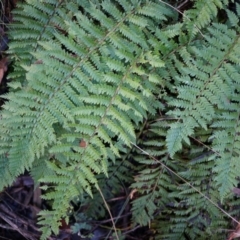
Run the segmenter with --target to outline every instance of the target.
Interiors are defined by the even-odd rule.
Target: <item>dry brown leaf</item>
[[[2,79],[4,75],[4,73],[3,69],[0,69],[0,85],[2,80]]]
[[[240,237],[240,224],[238,224],[235,231],[230,234],[228,240],[230,240]]]
[[[80,147],[82,148],[86,148],[87,146],[87,142],[83,140],[81,140],[79,144]]]
[[[130,199],[133,199],[134,195],[137,191],[137,189],[133,189],[130,194]]]
[[[6,57],[0,60],[0,83],[1,83],[5,72],[7,71],[7,58]]]

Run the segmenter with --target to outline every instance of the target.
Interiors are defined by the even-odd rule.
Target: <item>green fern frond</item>
[[[169,194],[169,199],[173,199],[171,204],[166,207],[152,224],[153,229],[157,229],[158,233],[156,237],[158,239],[209,239],[207,238],[216,239],[226,239],[226,234],[223,229],[223,228],[227,226],[227,220],[219,209],[210,202],[217,203],[219,196],[218,190],[214,188],[214,181],[213,181],[215,174],[213,170],[215,164],[213,160],[209,160],[213,154],[213,152],[208,152],[206,148],[192,145],[188,152],[186,148],[184,154],[186,159],[177,162],[181,165],[180,171],[177,173],[189,183],[197,189],[190,188],[189,184],[183,183],[177,177],[176,180],[178,185],[177,190]],[[203,195],[204,195],[210,199],[206,199]],[[200,194],[196,190],[196,189],[202,193]]]
[[[217,0],[209,1],[205,0],[203,1],[196,1],[194,5],[194,8],[185,12],[184,13],[183,17],[186,28],[189,34],[190,40],[192,40],[195,35],[201,33],[201,29],[208,26],[210,22],[214,20],[217,16],[219,9],[222,9],[227,6],[228,2],[228,0]]]
[[[238,37],[235,31],[229,29],[225,26],[218,24],[208,30],[212,36],[206,36],[207,42],[200,48],[189,48],[193,55],[197,57],[197,61],[193,58],[186,64],[189,66],[182,69],[183,72],[181,77],[179,77],[180,86],[177,87],[178,93],[178,98],[169,103],[176,108],[168,113],[178,119],[179,119],[178,123],[173,123],[167,137],[167,144],[171,157],[183,146],[181,144],[182,140],[189,144],[188,137],[194,133],[194,128],[200,126],[206,130],[208,126],[214,118],[216,113],[215,106],[222,110],[224,103],[232,93],[229,84],[225,79],[223,75],[226,70],[224,69],[225,61],[231,61],[232,55],[234,55],[234,60],[236,54],[235,49],[238,45]],[[220,33],[222,37],[218,37]]]
[[[158,211],[165,209],[166,204],[171,201],[169,197],[168,199],[170,189],[174,188],[173,187],[173,182],[169,173],[161,164],[160,162],[150,158],[140,151],[134,154],[135,156],[135,161],[137,161],[139,170],[137,174],[134,178],[134,182],[131,186],[133,194],[132,209],[132,220],[134,225],[139,224],[142,226],[146,226],[153,220]],[[155,123],[150,126],[148,130],[143,130],[144,134],[144,142],[138,144],[151,156],[158,158],[162,162],[170,167],[173,165],[168,159],[167,155],[167,151],[164,145],[161,140],[166,134],[166,129],[163,125],[167,125],[167,121],[163,121],[160,123]],[[160,134],[159,128],[163,131]]]
[[[120,192],[126,195],[125,203],[131,198],[132,225],[150,226],[158,239],[219,239],[219,233],[226,238],[223,228],[227,228],[228,222],[219,208],[226,209],[239,218],[237,211],[239,200],[230,193],[238,185],[239,133],[239,75],[240,54],[239,25],[240,7],[236,4],[236,11],[232,12],[225,9],[229,1],[225,0],[203,1],[197,0],[180,15],[167,2],[143,0],[91,0],[60,1],[54,0],[32,1],[28,0],[14,11],[14,20],[9,29],[10,36],[9,53],[14,63],[14,70],[11,74],[10,92],[2,97],[6,100],[0,112],[0,174],[2,178],[0,189],[10,185],[18,175],[28,170],[35,181],[45,192],[43,198],[51,203],[51,209],[40,212],[39,222],[43,233],[41,239],[46,239],[53,233],[57,234],[63,218],[68,222],[71,209],[69,202],[77,202],[86,219],[104,217],[106,213],[101,194],[107,201]],[[229,202],[228,206],[222,205],[224,200]],[[118,219],[123,208],[115,215]],[[129,194],[129,185],[133,191]],[[223,12],[224,18],[219,21]]]
[[[47,0],[40,3],[39,5],[39,1],[28,1],[28,4],[20,4],[19,2],[18,8],[13,11],[14,17],[14,22],[10,26],[11,32],[10,30],[11,43],[8,52],[12,54],[12,58],[15,62],[15,71],[11,75],[12,78],[17,81],[18,80],[24,83],[26,71],[24,70],[24,66],[28,66],[35,61],[39,61],[42,59],[35,59],[31,54],[36,51],[40,48],[38,41],[45,40],[52,38],[52,34],[55,30],[54,24],[58,24],[56,17],[58,11],[64,3],[64,1],[51,1]]]
[[[8,135],[9,150],[7,150],[9,165],[9,170],[12,176],[12,180],[26,169],[30,170],[35,167],[31,173],[35,179],[46,185],[50,183],[54,186],[49,189],[43,198],[53,201],[52,211],[41,213],[40,223],[51,228],[53,232],[57,233],[61,218],[66,216],[69,201],[75,198],[84,191],[92,196],[94,187],[98,185],[96,175],[103,173],[108,175],[109,155],[119,156],[119,147],[124,144],[129,147],[136,141],[135,129],[142,121],[148,112],[155,114],[157,106],[155,94],[158,88],[158,83],[148,81],[145,76],[164,66],[164,62],[155,52],[148,40],[152,28],[147,25],[142,32],[142,26],[133,22],[131,18],[135,16],[145,22],[147,18],[150,23],[166,20],[166,15],[172,13],[159,3],[146,1],[131,3],[128,8],[125,1],[116,1],[111,3],[115,10],[109,7],[109,1],[102,1],[100,8],[84,3],[75,3],[76,11],[72,13],[64,1],[46,2],[52,6],[52,14],[47,22],[42,21],[42,34],[36,32],[38,39],[31,38],[31,42],[36,42],[34,49],[30,54],[22,59],[25,65],[27,81],[23,89],[5,96],[9,100],[4,106],[1,124],[1,136]],[[35,2],[23,8],[28,9],[30,13],[22,14],[22,18],[40,18],[38,4]],[[39,161],[46,161],[46,165],[49,171],[42,174],[35,171],[44,166]],[[23,45],[18,50],[12,47],[12,51],[22,57]],[[99,16],[99,11],[110,19],[95,21]],[[22,38],[14,30],[17,42]],[[59,18],[64,14],[68,16],[64,21]],[[10,116],[17,116],[14,121],[9,121]],[[33,58],[41,62],[28,61]],[[85,143],[83,147],[79,144],[82,140]],[[31,51],[26,44],[25,51]],[[121,56],[124,48],[124,58]],[[84,7],[81,12],[77,10]],[[126,10],[121,10],[120,5]],[[29,63],[34,63],[28,68]],[[0,142],[5,142],[2,137]]]

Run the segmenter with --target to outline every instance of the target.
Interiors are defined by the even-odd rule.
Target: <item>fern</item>
[[[158,226],[163,226],[158,228],[160,238],[163,239],[209,239],[207,238],[216,239],[222,239],[219,234],[225,235],[224,229],[227,225],[226,219],[221,211],[212,205],[209,199],[214,202],[218,202],[218,191],[214,187],[213,177],[214,177],[213,169],[214,161],[208,161],[208,155],[205,149],[201,147],[194,153],[189,152],[189,157],[193,158],[188,165],[188,169],[184,171],[180,172],[181,177],[192,182],[190,183],[210,199],[203,198],[200,194],[193,189],[189,188],[189,184],[180,184],[177,191],[176,190],[168,196],[176,200],[173,205],[168,207],[158,219]],[[166,225],[166,221],[168,218],[171,223],[172,224]],[[194,156],[198,156],[195,159]]]
[[[193,135],[195,127],[201,127],[205,129],[214,122],[213,127],[217,122],[218,117],[225,119],[224,131],[222,137],[220,137],[218,129],[214,136],[221,139],[218,144],[213,143],[213,149],[217,152],[216,157],[222,154],[218,151],[224,151],[223,155],[227,154],[226,149],[225,145],[218,146],[215,145],[224,144],[225,140],[228,141],[226,126],[230,124],[234,120],[228,117],[232,105],[233,109],[235,122],[238,123],[238,115],[235,114],[238,110],[237,100],[238,88],[233,76],[229,76],[230,72],[237,74],[238,70],[237,50],[239,47],[239,37],[234,30],[228,29],[226,25],[216,24],[209,29],[210,36],[206,36],[207,42],[199,48],[194,47],[189,49],[194,55],[192,56],[197,56],[196,60],[192,58],[187,67],[183,68],[185,73],[179,79],[182,85],[178,87],[178,98],[169,103],[177,108],[168,113],[179,119],[179,121],[172,124],[167,137],[168,148],[172,157],[176,151],[181,149],[183,140],[190,145],[189,136]],[[224,197],[229,190],[236,184],[235,178],[238,174],[235,167],[231,168],[232,173],[227,172],[223,175],[222,170],[226,169],[226,165],[234,159],[230,156],[229,160],[222,156],[224,164],[223,168],[216,167],[216,171],[221,173],[216,179],[220,185],[228,179],[226,187],[220,186],[221,190],[221,196]],[[219,165],[220,161],[216,161],[216,164]],[[204,67],[206,63],[208,63],[208,67]],[[233,134],[237,133],[234,128]],[[232,62],[231,66],[228,62]]]
[[[39,4],[39,1],[27,1],[27,4],[19,4],[17,9],[14,12],[14,24],[11,24],[9,33],[12,40],[10,45],[9,52],[12,56],[12,58],[15,62],[14,67],[14,71],[11,76],[17,82],[25,82],[25,77],[26,71],[23,66],[29,65],[35,61],[36,61],[31,53],[37,51],[40,47],[38,41],[50,39],[54,36],[52,34],[55,28],[54,24],[58,25],[56,18],[56,13],[60,8],[64,1],[45,1],[41,4]],[[21,87],[21,84],[11,83],[14,89],[15,88]]]
[[[132,209],[133,215],[132,220],[134,224],[139,224],[143,226],[147,225],[155,216],[158,211],[162,211],[171,200],[168,197],[169,193],[174,187],[174,180],[167,170],[163,167],[161,163],[165,163],[170,167],[174,168],[174,164],[171,163],[168,158],[166,152],[167,151],[163,143],[160,139],[165,137],[166,131],[163,126],[167,127],[167,121],[161,121],[161,123],[153,123],[148,129],[144,129],[142,134],[144,135],[144,142],[140,142],[138,143],[146,152],[152,156],[160,158],[161,162],[151,159],[141,152],[141,151],[136,154],[135,159],[137,161],[139,170],[137,174],[134,178],[135,182],[131,185],[133,194]],[[159,128],[162,128],[162,131],[159,131]],[[158,135],[158,140],[155,139]]]
[[[43,239],[50,234],[50,229],[57,234],[61,218],[66,215],[69,201],[85,191],[92,196],[92,188],[98,186],[96,175],[102,173],[106,175],[109,163],[108,155],[114,155],[119,156],[119,149],[122,144],[128,146],[135,141],[134,124],[136,127],[149,112],[154,114],[156,110],[154,104],[156,85],[148,77],[151,71],[164,66],[164,62],[158,57],[148,40],[148,36],[151,32],[152,23],[166,19],[166,14],[171,15],[170,11],[157,2],[133,2],[129,5],[122,1],[111,3],[107,1],[102,2],[100,10],[91,4],[76,2],[74,6],[85,11],[71,12],[71,17],[60,19],[64,15],[68,15],[69,7],[65,2],[55,1],[52,8],[52,18],[46,21],[45,16],[37,14],[40,10],[36,2],[22,7],[26,14],[21,15],[19,22],[24,22],[23,17],[36,19],[43,24],[42,29],[31,38],[31,43],[34,38],[37,44],[31,55],[26,56],[26,60],[37,59],[41,64],[34,63],[28,67],[24,57],[22,61],[27,72],[25,86],[20,90],[8,94],[4,97],[9,100],[4,106],[2,113],[2,125],[1,136],[9,136],[1,139],[1,146],[8,144],[6,149],[2,148],[2,154],[7,156],[8,168],[10,175],[2,185],[10,184],[18,174],[23,173],[25,169],[31,170],[34,179],[44,184],[43,188],[48,191],[43,198],[53,200],[52,211],[42,211],[39,223],[43,225]],[[54,30],[49,29],[52,33],[39,39],[39,32],[47,31],[46,22],[55,26]],[[146,23],[144,32],[141,25],[135,23],[134,17]],[[38,169],[45,166],[50,170],[39,174]],[[19,56],[24,56],[24,49],[21,45]],[[10,51],[18,52],[13,43]],[[24,37],[29,37],[24,31],[18,28]],[[85,141],[86,147],[79,145],[79,141]],[[31,25],[26,31],[31,32]],[[27,28],[21,23],[22,29]],[[15,116],[11,122],[8,119]],[[49,182],[54,185],[48,187]],[[159,11],[164,12],[160,16]]]
[[[171,1],[104,0],[82,1],[33,0],[20,5],[14,12],[14,21],[10,28],[10,40],[9,53],[14,65],[14,70],[11,74],[10,92],[2,97],[7,99],[1,110],[0,127],[0,173],[2,177],[0,188],[10,185],[18,175],[29,170],[36,184],[40,184],[45,193],[43,198],[52,203],[51,209],[40,212],[39,222],[42,226],[42,239],[46,239],[53,233],[57,235],[62,217],[68,219],[71,211],[70,202],[80,203],[84,212],[84,219],[100,218],[106,215],[99,192],[99,188],[107,200],[124,189],[127,196],[129,185],[132,191],[131,209],[133,225],[145,226],[149,224],[156,234],[156,239],[208,239],[216,233],[226,234],[221,230],[228,225],[227,219],[218,207],[230,210],[223,202],[228,200],[233,207],[232,213],[237,217],[236,207],[238,202],[231,193],[232,189],[238,185],[239,131],[239,42],[239,4],[236,8],[236,14],[226,9],[228,0],[195,1],[192,8],[185,10],[181,16],[171,5]],[[209,198],[207,199],[191,188],[182,179],[186,180]],[[224,11],[227,17],[219,22],[219,14]],[[213,206],[208,201],[223,204]]]
[[[215,186],[218,185],[221,200],[227,197],[229,201],[233,201],[230,191],[238,182],[237,163],[234,159],[238,157],[238,133],[238,97],[237,82],[239,70],[238,65],[239,57],[231,58],[232,53],[235,57],[238,50],[239,40],[236,16],[228,12],[230,21],[225,25],[215,24],[207,30],[203,39],[188,43],[179,41],[178,48],[171,51],[175,55],[169,56],[165,66],[170,72],[160,70],[166,78],[174,80],[174,85],[166,85],[173,94],[178,94],[177,98],[166,95],[165,100],[175,109],[166,112],[175,122],[169,123],[170,128],[167,133],[166,140],[168,150],[173,159],[178,162],[180,173],[182,162],[188,162],[185,160],[180,160],[182,156],[202,160],[198,163],[194,161],[186,166],[187,170],[181,176],[188,180],[207,196],[210,196],[214,203],[219,199]],[[224,233],[224,240],[226,235],[222,230],[227,223],[222,214],[194,190],[189,189],[189,185],[184,185],[177,190],[172,190],[173,194],[164,193],[172,204],[167,209],[162,211],[152,224],[153,228],[157,226],[158,234],[156,239],[206,239],[215,236],[219,239],[218,233]],[[207,147],[214,150],[206,153],[205,162],[201,156],[195,155],[186,156],[186,149],[191,148],[196,151],[199,147],[194,146],[193,141],[205,142]],[[140,196],[133,213],[138,217],[141,209],[146,209],[146,203],[141,202]],[[151,218],[161,209],[149,204]],[[150,202],[163,203],[158,198],[157,191],[150,194],[155,197]],[[139,183],[138,188],[146,189],[147,178],[144,182]],[[151,220],[146,212],[143,219],[147,221]],[[148,172],[148,180],[155,175]],[[235,30],[228,28],[235,25]],[[230,106],[234,107],[231,114]],[[180,34],[179,40],[184,39]],[[206,136],[201,134],[206,131]],[[147,198],[148,192],[143,197]],[[154,138],[159,140],[159,136]],[[151,167],[145,171],[150,171]],[[157,176],[153,181],[157,181]],[[170,187],[169,182],[166,186]]]

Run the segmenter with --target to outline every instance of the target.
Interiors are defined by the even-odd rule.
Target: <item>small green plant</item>
[[[8,52],[14,64],[14,70],[11,74],[10,92],[2,96],[6,101],[0,113],[0,161],[1,189],[11,184],[17,176],[26,170],[30,172],[36,184],[40,184],[45,193],[43,198],[52,202],[52,209],[40,211],[39,222],[42,226],[42,239],[46,239],[53,233],[58,234],[61,218],[68,218],[69,203],[80,196],[82,205],[89,205],[85,213],[90,218],[108,214],[104,205],[104,199],[113,196],[124,186],[131,186],[131,208],[133,225],[151,226],[154,230],[156,239],[220,239],[229,223],[229,218],[220,209],[224,209],[237,218],[239,201],[231,192],[239,181],[238,177],[240,146],[239,130],[240,98],[240,43],[239,28],[240,6],[236,3],[236,13],[227,10],[228,0],[196,0],[182,13],[172,1],[144,0],[83,0],[66,1],[62,0],[28,0],[13,12],[14,20],[10,27],[10,43]]]

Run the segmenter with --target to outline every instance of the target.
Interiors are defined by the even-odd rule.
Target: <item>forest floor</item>
[[[0,194],[0,239],[15,240],[36,240],[40,239],[41,233],[37,225],[37,214],[40,210],[48,208],[47,204],[43,203],[41,199],[41,192],[40,188],[34,188],[34,183],[31,177],[27,173],[19,177],[18,177],[11,187],[7,188],[2,192]],[[62,227],[58,236],[49,238],[49,240],[73,240],[82,239],[76,234],[71,234],[70,224],[68,225],[63,222]]]

